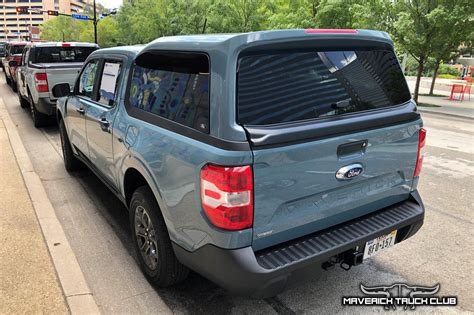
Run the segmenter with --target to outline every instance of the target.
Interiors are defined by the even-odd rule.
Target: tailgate
[[[330,41],[325,47],[325,41],[308,41],[307,47],[294,47],[288,42],[288,49],[243,51],[239,57],[237,84],[237,104],[238,122],[244,126],[252,146],[254,158],[254,223],[253,248],[257,250],[296,238],[358,217],[408,198],[411,189],[418,148],[418,133],[421,122],[392,47],[386,43],[365,40],[359,42],[355,40]]]
[[[411,188],[414,169],[416,164],[419,121],[373,130],[281,147],[262,149],[254,148],[254,208],[254,249],[260,249],[305,235],[358,217],[408,198]],[[359,164],[362,168],[363,173],[348,180],[337,179],[336,174],[342,167]]]
[[[55,85],[62,83],[68,83],[72,89],[74,85],[77,77],[79,73],[83,63],[63,64],[57,64],[57,63],[52,66],[45,66],[46,71],[49,89],[49,96],[51,100],[55,99],[52,93],[52,90]]]

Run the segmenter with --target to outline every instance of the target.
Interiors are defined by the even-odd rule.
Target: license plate
[[[380,236],[374,239],[367,242],[364,250],[364,254],[363,259],[369,258],[386,249],[392,247],[395,243],[397,231],[396,229],[388,234]]]

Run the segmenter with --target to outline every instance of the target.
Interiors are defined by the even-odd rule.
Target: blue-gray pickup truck
[[[414,235],[423,224],[424,208],[417,188],[426,133],[415,103],[412,99],[389,36],[383,32],[364,30],[338,30],[301,29],[235,34],[181,36],[160,38],[143,47],[123,47],[97,50],[89,56],[73,88],[66,84],[55,85],[53,92],[58,98],[57,113],[66,170],[73,171],[83,165],[88,166],[129,209],[131,236],[137,252],[137,260],[148,279],[159,286],[170,286],[185,279],[190,268],[233,293],[255,297],[273,296],[292,284],[319,274],[335,265],[348,269]]]

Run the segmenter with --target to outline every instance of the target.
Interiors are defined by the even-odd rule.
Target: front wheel
[[[165,223],[155,198],[151,190],[148,186],[142,186],[135,191],[132,197],[130,205],[130,219],[132,238],[140,267],[149,281],[161,287],[167,287],[183,281],[189,273],[189,269],[179,262],[174,253]]]

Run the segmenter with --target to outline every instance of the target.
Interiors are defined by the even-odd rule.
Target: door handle
[[[109,125],[110,127],[110,123],[106,118],[102,118],[99,120],[100,126],[101,124],[101,129],[106,132],[110,132]]]
[[[79,114],[83,115],[85,112],[84,108],[77,108],[76,110]]]

